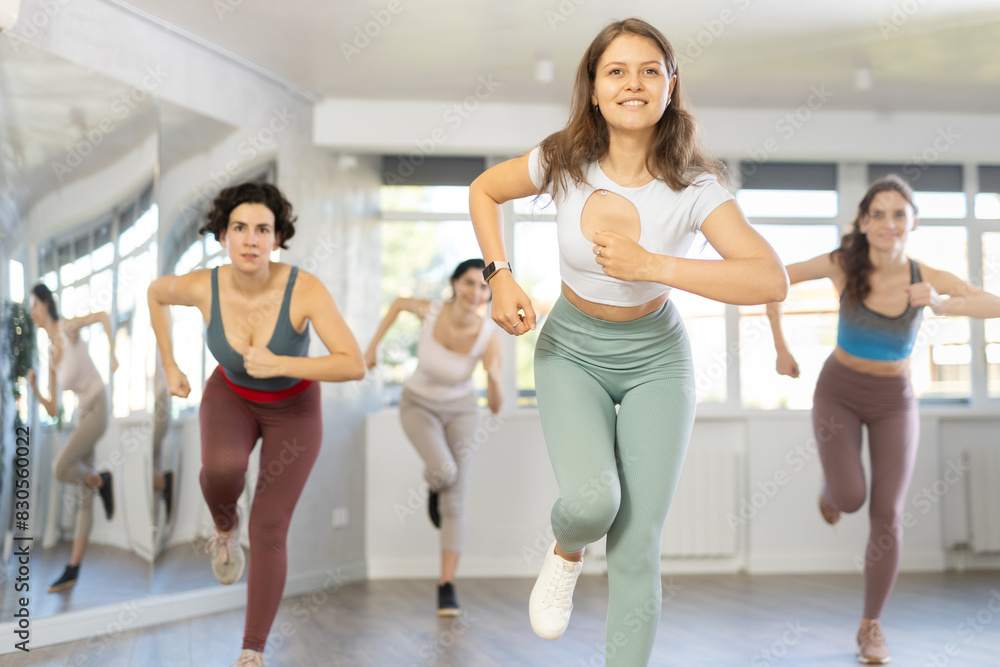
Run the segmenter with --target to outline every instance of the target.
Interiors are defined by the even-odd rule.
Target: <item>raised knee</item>
[[[433,491],[439,492],[452,486],[457,481],[458,473],[457,465],[450,463],[433,470],[428,469],[425,474],[426,480]]]
[[[831,497],[834,506],[842,512],[850,514],[856,512],[863,506],[866,499],[866,494],[864,489],[857,491],[836,493],[828,489],[828,493]]]
[[[570,531],[586,542],[596,541],[606,534],[613,523],[619,509],[620,497],[612,494],[603,494],[586,498],[568,499],[563,497],[559,513],[554,512],[552,519],[553,525],[563,531]]]

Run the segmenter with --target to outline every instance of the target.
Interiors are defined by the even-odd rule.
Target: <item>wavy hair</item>
[[[275,234],[280,240],[279,247],[288,249],[286,243],[295,233],[294,224],[298,217],[292,214],[292,206],[277,187],[268,183],[249,181],[223,189],[213,200],[212,208],[208,215],[208,222],[199,229],[199,234],[213,233],[219,242],[228,226],[230,214],[239,205],[247,203],[264,205],[273,213],[275,220]]]
[[[873,268],[869,254],[869,245],[866,234],[860,228],[861,221],[868,216],[870,207],[875,197],[882,192],[890,191],[898,193],[910,204],[916,216],[918,210],[914,200],[914,192],[910,185],[902,178],[895,174],[889,174],[873,182],[860,202],[850,231],[842,236],[840,246],[831,253],[831,258],[839,262],[846,275],[845,295],[849,304],[863,301],[871,292],[870,278]]]
[[[671,100],[657,124],[653,138],[647,150],[646,167],[650,174],[662,179],[671,189],[680,190],[692,184],[692,176],[706,172],[714,174],[723,182],[724,170],[722,163],[709,157],[701,146],[696,119],[686,110],[689,104],[684,91],[674,48],[658,29],[637,17],[610,23],[593,40],[580,62],[575,79],[569,120],[565,128],[548,136],[540,145],[542,162],[546,166],[541,190],[546,191],[551,186],[554,194],[569,187],[569,180],[578,185],[585,183],[584,166],[604,157],[609,149],[609,135],[606,122],[597,107],[591,104],[597,70],[601,58],[614,39],[622,35],[635,35],[649,39],[657,46],[663,55],[668,79],[677,76]]]

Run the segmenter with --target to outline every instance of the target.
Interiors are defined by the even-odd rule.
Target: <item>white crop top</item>
[[[61,332],[63,351],[59,364],[55,366],[56,377],[60,390],[70,390],[77,394],[80,405],[85,405],[105,390],[105,385],[91,358],[86,344],[78,334],[73,342],[66,334]]]
[[[607,276],[592,251],[593,245],[581,232],[581,217],[588,197],[598,190],[605,190],[620,195],[632,203],[638,210],[641,228],[639,245],[649,252],[678,257],[684,257],[702,223],[719,205],[734,198],[730,192],[720,185],[714,175],[702,174],[694,178],[693,185],[676,192],[659,179],[639,187],[626,187],[619,185],[606,176],[596,161],[586,167],[584,185],[569,182],[570,187],[555,200],[561,278],[577,295],[591,302],[616,306],[637,306],[670,292],[669,286],[649,281],[629,282]],[[536,187],[541,187],[544,175],[539,146],[529,153],[529,175]]]
[[[484,318],[480,331],[470,351],[465,354],[458,353],[443,346],[435,339],[433,334],[437,318],[443,307],[442,301],[432,301],[422,324],[417,353],[418,365],[409,379],[405,384],[406,388],[426,398],[437,401],[449,401],[458,399],[475,390],[471,377],[476,364],[484,355],[496,326],[489,317]]]

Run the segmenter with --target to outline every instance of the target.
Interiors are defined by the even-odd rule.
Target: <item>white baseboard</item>
[[[108,642],[121,633],[137,629],[240,608],[246,605],[246,582],[237,585],[146,597],[79,611],[67,612],[31,620],[29,648],[36,648],[89,638],[98,643]],[[360,561],[335,567],[326,571],[289,575],[283,597],[292,597],[313,591],[323,591],[331,593],[342,585],[366,579],[365,562]],[[1,623],[0,635],[11,640],[0,644],[0,654],[18,652],[13,645],[16,641],[16,623]]]
[[[748,559],[747,570],[748,574],[796,574],[819,573],[860,573],[863,555],[859,552],[855,555],[840,554],[800,556],[781,554],[765,554],[751,555]],[[946,559],[943,551],[908,552],[904,550],[900,571],[945,571],[946,567]]]

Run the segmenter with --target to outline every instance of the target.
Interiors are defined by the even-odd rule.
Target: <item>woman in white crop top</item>
[[[470,212],[494,294],[492,317],[508,334],[521,335],[536,325],[533,306],[506,266],[500,203],[548,192],[555,204],[563,292],[540,331],[535,354],[535,382],[542,428],[561,494],[551,513],[554,538],[529,601],[529,619],[538,636],[556,640],[567,626],[584,547],[606,535],[609,588],[606,665],[635,667],[648,664],[660,615],[660,534],[680,471],[694,418],[694,379],[687,333],[668,296],[673,287],[732,304],[757,304],[784,299],[789,281],[775,252],[749,224],[730,194],[716,181],[722,166],[702,153],[694,118],[687,112],[675,51],[656,28],[636,18],[607,25],[590,45],[578,68],[567,127],[545,139],[536,150],[487,170],[470,187]],[[722,257],[721,261],[684,259],[685,252],[699,229]]]
[[[110,319],[105,311],[68,319],[60,318],[53,294],[45,284],[38,284],[31,291],[31,317],[38,328],[45,331],[49,339],[49,398],[39,392],[35,370],[29,370],[28,380],[36,397],[50,416],[57,416],[57,397],[60,389],[73,391],[78,397],[75,428],[60,452],[54,467],[54,476],[59,482],[78,485],[78,508],[71,560],[60,577],[50,587],[48,592],[56,592],[70,588],[76,583],[92,525],[92,510],[94,490],[100,495],[108,521],[112,519],[114,511],[112,472],[98,472],[93,468],[95,446],[106,430],[109,413],[106,387],[91,358],[79,332],[81,328],[99,322],[108,336],[112,373],[117,368]]]
[[[472,438],[478,422],[478,404],[471,377],[476,364],[481,361],[488,375],[487,400],[492,413],[497,414],[502,406],[501,367],[502,356],[498,332],[486,315],[491,292],[482,280],[483,260],[471,259],[459,264],[451,276],[452,299],[446,303],[402,297],[395,299],[364,356],[369,369],[377,365],[377,346],[401,311],[414,312],[422,321],[418,350],[418,365],[410,379],[405,383],[399,406],[400,418],[405,432],[425,463],[425,479],[428,485],[429,514],[434,525],[441,529],[441,576],[438,587],[438,616],[454,616],[460,613],[454,586],[465,526],[464,497],[468,469],[473,451]]]

